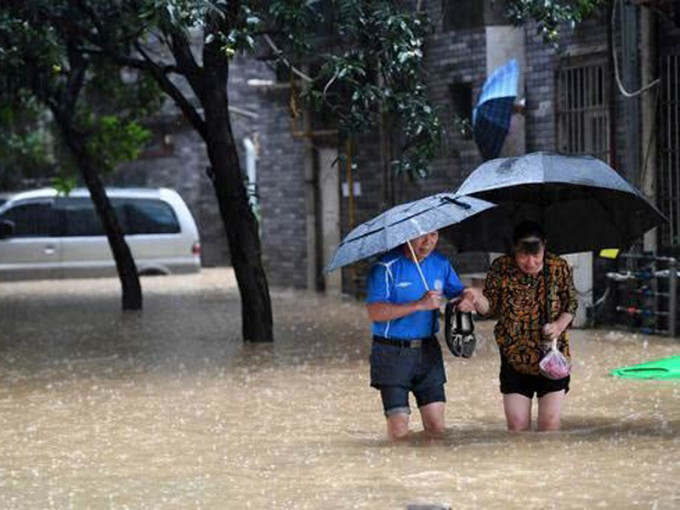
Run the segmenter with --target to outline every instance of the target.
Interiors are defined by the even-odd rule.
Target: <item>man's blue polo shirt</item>
[[[370,271],[367,284],[367,304],[378,302],[386,302],[398,304],[419,300],[427,292],[415,263],[404,255],[403,247],[399,247],[382,256]],[[433,310],[415,312],[404,317],[384,322],[374,322],[372,328],[373,335],[398,339],[414,339],[428,337],[432,334]],[[446,258],[435,250],[419,264],[430,290],[442,290],[443,294],[449,299],[459,295],[464,288],[455,272]],[[439,324],[436,320],[434,332],[438,330]]]

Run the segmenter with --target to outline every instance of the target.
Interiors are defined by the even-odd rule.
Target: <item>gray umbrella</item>
[[[426,233],[442,229],[495,207],[494,204],[471,197],[458,197],[452,194],[441,193],[396,206],[384,212],[378,216],[356,227],[341,242],[332,261],[325,270],[329,272],[335,269],[390,250]]]
[[[451,228],[446,232],[451,235],[459,250],[508,251],[513,226],[523,220],[529,219],[541,223],[548,238],[549,249],[556,253],[565,253],[627,247],[647,231],[667,220],[643,194],[602,161],[589,156],[570,156],[538,152],[517,157],[495,159],[482,164],[461,185],[456,194],[478,197],[501,205]]]

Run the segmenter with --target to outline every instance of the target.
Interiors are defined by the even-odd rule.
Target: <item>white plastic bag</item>
[[[569,361],[557,348],[557,339],[553,339],[551,348],[543,357],[539,363],[540,374],[550,379],[557,380],[567,377],[570,373],[571,365]]]

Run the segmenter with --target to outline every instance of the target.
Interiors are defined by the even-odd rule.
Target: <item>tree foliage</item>
[[[507,16],[518,25],[522,25],[528,20],[535,20],[537,27],[537,31],[547,43],[555,44],[559,38],[561,28],[566,26],[573,28],[587,17],[594,13],[605,4],[605,0],[511,0]]]
[[[311,68],[318,69],[307,89],[306,98],[315,109],[327,109],[337,120],[342,137],[351,137],[376,129],[382,115],[387,114],[398,124],[394,126],[401,134],[400,158],[394,162],[395,169],[413,176],[426,176],[429,162],[435,155],[441,136],[441,125],[435,109],[428,99],[422,67],[424,39],[431,29],[426,15],[398,2],[387,1],[346,0],[335,2],[307,2],[297,1],[273,1],[269,12],[273,15],[275,25],[281,28],[278,40],[292,60],[309,63]],[[326,30],[321,34],[319,27]]]
[[[426,38],[433,30],[426,12],[418,10],[417,3],[405,1],[351,0],[324,1],[304,0],[273,0],[270,5],[269,14],[272,20],[266,27],[275,27],[276,40],[283,51],[278,54],[318,72],[311,73],[312,82],[306,86],[305,98],[314,109],[328,111],[336,118],[342,137],[350,137],[376,129],[384,114],[390,119],[390,129],[398,135],[399,145],[393,168],[414,177],[427,176],[429,163],[438,153],[443,127],[437,109],[428,97],[423,62],[423,50]],[[519,26],[533,20],[547,42],[557,42],[562,26],[574,26],[603,4],[605,0],[550,1],[536,0],[513,0],[509,6],[508,18]],[[453,129],[460,130],[460,126],[450,125]]]
[[[31,96],[17,100],[11,100],[4,95],[0,102],[0,189],[16,189],[27,180],[39,180],[44,176],[52,174],[56,161],[54,157],[52,132],[49,128],[49,120],[46,116],[44,107],[38,104]]]
[[[213,184],[220,215],[226,232],[232,263],[242,299],[241,315],[244,341],[271,341],[273,337],[271,306],[266,277],[262,264],[257,222],[250,208],[242,177],[240,161],[229,117],[228,82],[231,59],[238,51],[252,47],[254,41],[252,33],[259,20],[250,9],[251,2],[218,0],[122,0],[115,2],[100,0],[79,1],[59,0],[50,3],[51,23],[78,35],[80,41],[74,51],[106,62],[124,71],[151,79],[182,113],[189,124],[204,141],[210,163],[206,171]],[[104,122],[98,124],[104,136],[94,139],[106,142],[131,133],[103,117]],[[54,8],[55,2],[62,8],[61,12]]]
[[[0,140],[0,153],[6,155],[15,173],[31,174],[30,168],[44,169],[50,162],[65,179],[74,173],[74,163],[53,134],[53,122],[55,110],[62,111],[71,117],[74,125],[88,141],[87,146],[101,172],[111,171],[121,162],[135,159],[151,134],[139,121],[161,105],[161,94],[152,81],[142,77],[128,82],[124,81],[118,67],[107,65],[87,54],[76,50],[77,35],[68,31],[68,26],[50,25],[49,20],[59,6],[34,1],[30,6],[3,7],[0,11],[0,64],[3,70],[0,76],[1,103],[0,131],[14,134]],[[60,157],[52,158],[56,152]]]
[[[423,69],[423,47],[431,26],[426,13],[414,8],[414,2],[377,0],[285,0],[228,2],[224,0],[143,0],[115,2],[96,0],[72,3],[35,0],[29,4],[33,12],[48,13],[55,24],[76,32],[84,43],[79,49],[103,53],[114,51],[126,58],[135,55],[149,61],[148,49],[153,43],[186,53],[200,30],[203,45],[216,47],[219,53],[228,60],[238,52],[253,50],[263,35],[276,41],[278,57],[290,65],[304,67],[312,81],[304,86],[304,99],[313,109],[322,110],[334,117],[344,139],[375,129],[384,114],[388,117],[399,142],[394,168],[411,176],[425,176],[430,162],[437,154],[443,128],[436,107],[428,100]],[[132,147],[144,142],[143,130],[130,123],[144,114],[143,110],[132,111],[124,107],[115,111],[116,120],[105,114],[97,121],[90,112],[79,112],[83,125],[100,140],[91,146],[104,158],[106,169],[136,154]],[[518,25],[534,19],[546,42],[556,42],[562,26],[573,26],[602,6],[603,0],[552,1],[534,0],[512,0],[507,17]],[[150,73],[140,73],[140,80],[122,85],[114,66],[95,60],[98,65],[91,78],[92,89],[108,99],[98,104],[113,104],[136,98],[137,105],[152,104],[159,96],[158,83],[151,85]],[[34,48],[44,64],[50,64],[56,79],[61,73],[63,61],[55,57],[55,33],[45,29]],[[159,65],[154,71],[169,76],[174,70],[188,76],[186,66],[196,65],[189,59],[178,59],[172,64],[155,59]],[[0,53],[3,62],[11,61],[11,54],[3,48]],[[33,38],[24,26],[17,34]],[[36,140],[26,141],[21,150],[26,150]],[[110,143],[110,150],[102,151],[102,143]],[[124,65],[122,57],[115,65]],[[121,143],[118,155],[114,148]]]

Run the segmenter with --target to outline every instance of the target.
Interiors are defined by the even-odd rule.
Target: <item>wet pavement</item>
[[[272,290],[276,340],[274,345],[241,345],[239,299],[231,271],[215,269],[196,275],[142,279],[146,307],[142,313],[122,313],[117,279],[1,283],[0,294],[0,508],[108,508],[115,509],[178,508],[404,509],[409,504],[437,504],[463,509],[680,508],[680,381],[639,381],[610,378],[609,369],[678,354],[680,341],[611,331],[573,331],[574,377],[560,433],[506,433],[497,380],[499,362],[488,321],[478,323],[479,350],[470,360],[445,355],[448,377],[447,432],[441,440],[428,440],[418,433],[403,445],[386,442],[378,392],[368,387],[369,325],[361,302],[298,291]],[[411,428],[421,429],[416,412]]]

